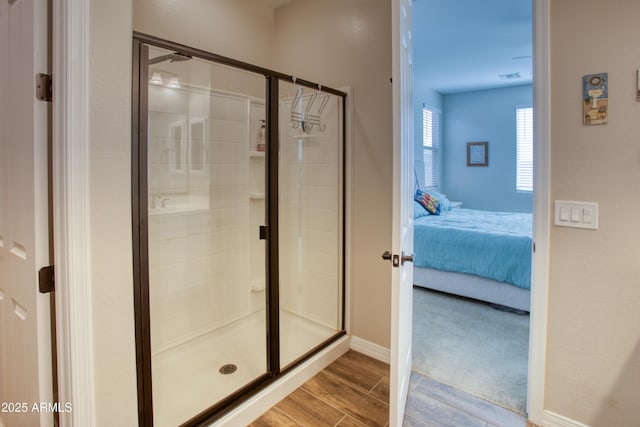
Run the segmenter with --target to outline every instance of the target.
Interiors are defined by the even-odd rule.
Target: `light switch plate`
[[[588,202],[566,201],[556,200],[554,204],[554,224],[557,226],[591,229],[598,229],[598,203]]]

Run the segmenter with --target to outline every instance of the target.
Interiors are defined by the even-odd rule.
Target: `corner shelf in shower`
[[[255,99],[251,98],[249,104],[249,117],[246,130],[246,149],[249,174],[248,199],[249,211],[249,227],[252,231],[249,244],[249,291],[251,303],[251,312],[257,312],[266,308],[265,288],[266,268],[265,262],[266,256],[266,244],[264,240],[260,240],[256,232],[260,226],[265,224],[266,192],[265,174],[266,170],[266,152],[257,150],[258,136],[257,132],[266,117],[265,103],[264,99]]]

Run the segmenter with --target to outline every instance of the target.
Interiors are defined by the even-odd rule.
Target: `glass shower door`
[[[293,363],[343,330],[343,188],[344,177],[343,156],[343,97],[286,82],[279,81],[279,202],[280,348],[280,360],[282,369]]]
[[[267,373],[267,358],[265,298],[265,245],[258,232],[265,219],[265,154],[258,145],[265,117],[265,80],[264,76],[149,46],[148,51],[147,109],[148,113],[146,179],[149,275],[148,279],[153,410],[154,426],[172,426],[181,424],[247,386]]]
[[[203,425],[212,421],[344,334],[344,93],[302,81],[274,71],[135,32],[134,43],[133,130],[133,253],[139,424],[146,426]]]

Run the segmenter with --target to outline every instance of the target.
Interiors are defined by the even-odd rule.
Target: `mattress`
[[[524,289],[530,289],[531,283],[532,214],[482,211],[462,208],[454,208],[437,215],[422,216],[414,221],[414,266],[470,274],[511,284]]]

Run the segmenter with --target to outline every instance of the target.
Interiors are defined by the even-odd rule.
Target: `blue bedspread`
[[[415,266],[472,274],[512,284],[521,288],[530,289],[531,273],[531,255],[532,215],[523,213],[490,212],[459,208],[455,208],[438,215],[430,215],[416,219],[414,225],[414,240]]]

